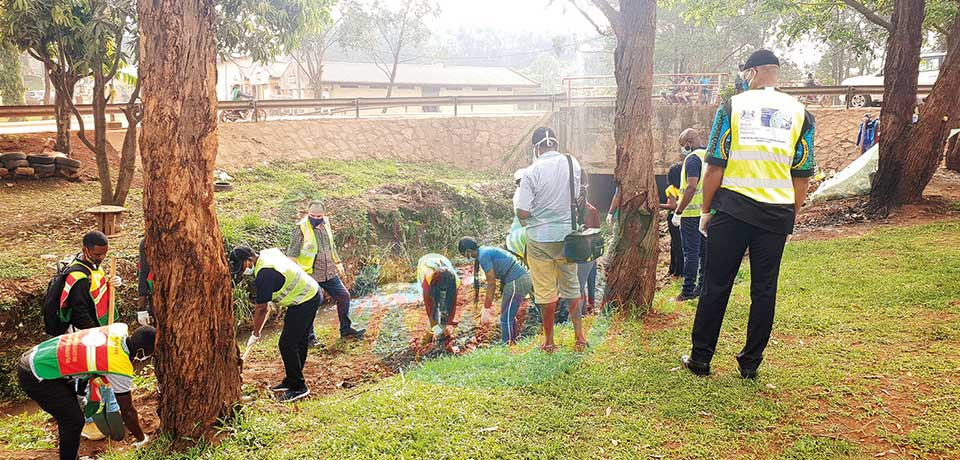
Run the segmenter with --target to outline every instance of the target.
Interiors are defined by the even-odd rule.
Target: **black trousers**
[[[24,392],[57,421],[59,436],[59,459],[64,460],[77,460],[81,434],[85,423],[85,419],[77,398],[73,383],[65,379],[55,379],[39,381],[30,371],[18,366],[17,374],[20,385]]]
[[[300,390],[306,388],[303,371],[306,362],[309,345],[309,337],[322,296],[318,292],[316,296],[301,304],[288,307],[284,317],[284,323],[278,344],[286,375],[283,382],[292,390]]]
[[[668,270],[670,275],[679,276],[683,276],[684,272],[684,256],[681,233],[680,227],[674,227],[670,221],[671,220],[673,213],[668,213],[667,225],[670,237],[670,244],[671,256],[669,268]]]
[[[692,359],[704,363],[709,363],[714,355],[725,311],[727,307],[734,281],[745,253],[749,247],[751,273],[751,302],[745,347],[736,357],[742,370],[754,370],[761,364],[763,352],[768,343],[774,318],[779,270],[787,235],[774,233],[757,227],[724,213],[717,213],[708,225],[707,249],[704,264],[704,285],[700,296],[692,333]]]

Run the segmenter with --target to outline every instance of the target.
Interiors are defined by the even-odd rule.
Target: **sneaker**
[[[678,302],[684,302],[696,299],[697,297],[696,295],[690,294],[691,295],[685,294],[680,294],[675,300]]]
[[[363,340],[366,330],[364,329],[358,330],[350,328],[350,330],[341,334],[341,339],[346,339]]]
[[[284,394],[280,396],[279,401],[289,403],[304,398],[310,394],[309,388],[304,388],[299,390],[287,390]]]
[[[290,390],[289,386],[285,383],[281,383],[270,387],[270,391],[277,392],[286,392]]]
[[[685,368],[695,375],[702,377],[707,377],[710,373],[710,368],[709,364],[704,363],[695,361],[688,355],[683,355],[680,360],[683,367]]]

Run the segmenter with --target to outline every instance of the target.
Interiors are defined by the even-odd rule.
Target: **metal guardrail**
[[[615,103],[616,98],[612,96],[602,96],[568,97],[564,94],[537,94],[529,95],[457,96],[433,97],[349,98],[234,101],[219,101],[218,110],[252,110],[255,117],[258,109],[327,109],[331,112],[343,113],[352,111],[358,119],[363,110],[418,106],[429,107],[452,106],[456,117],[461,106],[492,105],[516,105],[525,104],[550,105],[550,110],[554,111],[565,106]],[[852,96],[859,94],[870,95],[883,94],[884,86],[838,86],[792,87],[779,88],[785,93],[796,96],[845,96],[848,106]],[[5,105],[0,107],[0,118],[39,116],[50,117],[55,116],[55,105],[33,105],[13,106]],[[107,113],[120,113],[125,104],[107,104]],[[81,114],[88,115],[93,113],[92,106],[88,104],[76,105]],[[918,95],[929,95],[932,85],[920,85],[918,89]]]

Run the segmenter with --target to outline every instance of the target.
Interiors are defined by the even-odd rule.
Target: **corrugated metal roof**
[[[503,87],[521,87],[536,88],[540,84],[507,67],[457,66],[410,64],[399,64],[396,81],[397,85],[436,86],[456,86],[465,87],[480,86]],[[366,84],[388,84],[388,79],[385,73],[373,63],[360,63],[328,61],[324,62],[323,81],[327,83]],[[247,56],[230,60],[252,79],[254,75],[268,74],[274,78],[280,78],[290,65],[296,65],[291,58],[285,56],[266,66],[254,63]]]

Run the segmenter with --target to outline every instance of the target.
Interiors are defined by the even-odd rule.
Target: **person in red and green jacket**
[[[19,384],[24,392],[57,421],[59,436],[59,459],[64,460],[76,460],[78,453],[81,435],[85,420],[84,413],[77,401],[73,379],[82,378],[97,380],[99,386],[108,386],[115,395],[124,425],[136,439],[135,445],[139,447],[148,441],[140,425],[138,415],[131,396],[134,361],[148,357],[153,354],[156,330],[149,326],[141,327],[129,335],[127,325],[123,323],[115,323],[111,325],[83,330],[49,339],[32,348],[21,356],[17,372]]]
[[[100,231],[91,231],[84,235],[83,240],[82,251],[71,264],[65,279],[60,299],[60,320],[64,323],[68,323],[77,330],[99,327],[108,324],[110,284],[116,289],[122,285],[120,278],[116,276],[109,280],[101,266],[109,250],[107,236]]]

